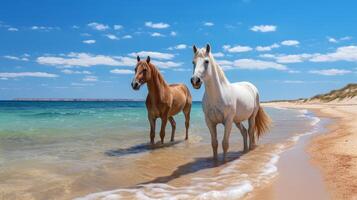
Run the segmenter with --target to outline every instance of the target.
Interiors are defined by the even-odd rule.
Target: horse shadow
[[[145,152],[152,151],[160,149],[167,148],[180,143],[184,141],[183,140],[179,140],[179,141],[170,142],[162,144],[159,142],[152,145],[152,144],[147,143],[143,143],[132,146],[128,148],[121,148],[109,150],[105,151],[104,154],[108,156],[115,157],[119,157],[132,154],[136,154]]]
[[[215,160],[211,157],[213,156],[195,158],[195,160],[193,161],[180,166],[174,171],[169,175],[167,176],[158,177],[150,181],[145,182],[138,184],[140,185],[154,183],[166,183],[185,175],[189,174],[194,173],[201,170],[213,168],[226,164],[240,158],[244,153],[242,152],[244,151],[237,151],[235,152],[228,152],[225,160]],[[222,153],[218,155],[218,158],[223,158],[223,153]]]

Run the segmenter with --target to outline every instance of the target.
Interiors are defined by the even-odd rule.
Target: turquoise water
[[[178,185],[182,183],[190,182],[192,177],[220,176],[217,170],[230,171],[231,166],[222,165],[215,169],[212,159],[210,135],[205,123],[200,101],[193,103],[191,115],[191,123],[188,141],[184,141],[184,118],[181,113],[175,117],[177,125],[176,136],[176,143],[168,143],[171,132],[171,125],[167,125],[164,148],[152,148],[149,144],[149,126],[146,109],[144,102],[29,102],[1,101],[0,106],[0,194],[5,194],[5,198],[52,199],[54,194],[59,199],[67,199],[107,190],[132,187],[143,182],[149,182],[178,169],[182,170],[181,174],[188,174],[181,178],[169,180]],[[290,140],[295,136],[306,132],[311,128],[310,119],[302,111],[273,109],[265,108],[274,121],[274,126],[270,133],[262,137],[259,142],[260,148],[244,157],[244,163],[256,162],[257,171],[251,172],[250,168],[244,169],[240,168],[240,172],[232,172],[231,176],[245,174],[253,177],[258,176],[264,167],[280,144]],[[241,134],[234,127],[230,140],[230,161],[240,160],[242,145]],[[158,120],[155,140],[159,142],[159,134],[160,120]],[[218,129],[219,145],[222,137],[222,125]],[[232,186],[229,181],[225,181],[228,187]],[[198,158],[199,162],[192,162]],[[233,165],[241,167],[238,163]],[[237,176],[235,180],[241,180]]]

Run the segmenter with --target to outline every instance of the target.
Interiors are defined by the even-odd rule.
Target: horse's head
[[[212,65],[210,57],[211,46],[207,43],[206,48],[198,49],[194,44],[193,49],[194,54],[193,63],[193,75],[191,79],[192,86],[196,89],[199,89],[206,78],[206,77],[210,76],[212,68],[211,65]]]
[[[149,55],[145,61],[141,61],[139,56],[137,56],[137,64],[135,70],[135,74],[133,79],[131,85],[134,90],[139,90],[141,85],[145,84],[145,83],[151,79],[151,69],[149,65],[150,65],[150,59]]]

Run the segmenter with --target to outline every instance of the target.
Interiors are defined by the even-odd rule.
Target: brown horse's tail
[[[269,130],[271,126],[271,122],[272,122],[270,118],[267,114],[260,105],[259,108],[259,109],[255,118],[255,132],[256,132],[258,137],[260,137],[260,136],[268,131],[270,131]]]

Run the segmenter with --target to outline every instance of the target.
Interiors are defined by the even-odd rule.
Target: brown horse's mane
[[[162,75],[158,69],[157,70],[156,66],[151,63],[148,63],[149,68],[150,67],[152,74],[152,78],[154,78],[154,81],[157,80],[155,81],[161,85],[168,86],[167,82],[164,79]]]
[[[151,71],[151,77],[152,81],[148,82],[149,95],[153,101],[157,101],[157,100],[161,102],[164,101],[165,93],[166,93],[170,92],[168,90],[169,85],[167,83],[164,79],[162,75],[156,67],[151,63],[146,63],[150,69]]]

